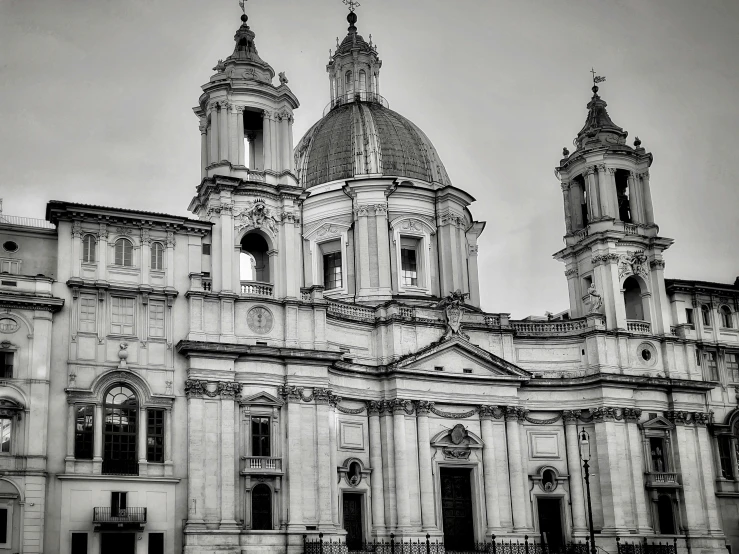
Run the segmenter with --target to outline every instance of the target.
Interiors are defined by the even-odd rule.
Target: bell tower
[[[592,98],[587,105],[587,119],[574,141],[575,151],[571,153],[566,147],[555,174],[560,181],[563,194],[566,233],[564,237],[565,248],[555,254],[555,258],[566,263],[571,317],[581,317],[594,313],[604,314],[607,329],[619,329],[641,334],[664,334],[670,332],[671,315],[665,289],[663,253],[674,241],[659,236],[652,203],[649,169],[653,159],[636,136],[632,146],[625,144],[628,133],[612,121],[606,109],[607,104],[598,94],[598,83],[606,79],[593,74]]]

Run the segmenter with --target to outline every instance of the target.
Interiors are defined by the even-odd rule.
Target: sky
[[[553,169],[585,121],[593,68],[607,79],[599,88],[613,120],[655,156],[650,172],[655,218],[662,235],[676,240],[665,256],[667,277],[733,283],[739,272],[739,2],[731,0],[363,0],[357,11],[359,33],[373,40],[383,61],[380,91],[393,109],[417,124],[435,144],[454,185],[473,194],[472,216],[488,222],[479,247],[482,306],[488,312],[509,312],[516,318],[560,311],[569,307],[563,265],[551,258],[563,246],[564,222],[561,190]],[[229,56],[241,13],[236,0],[0,0],[0,192],[5,214],[43,218],[46,202],[52,199],[185,214],[200,177],[200,132],[192,109],[217,60]],[[346,35],[346,9],[340,0],[249,0],[246,8],[261,58],[286,75],[302,106],[295,112],[295,143],[320,116],[330,97],[325,65],[331,48]]]

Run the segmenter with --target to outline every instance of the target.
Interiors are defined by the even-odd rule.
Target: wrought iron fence
[[[427,534],[425,538],[409,539],[396,539],[393,533],[388,539],[382,539],[360,544],[348,544],[337,538],[324,539],[321,532],[317,538],[309,539],[307,535],[303,535],[304,549],[304,554],[589,554],[589,544],[587,540],[583,543],[570,543],[557,548],[551,547],[545,543],[530,541],[526,535],[523,542],[518,540],[500,541],[493,534],[490,541],[473,543],[464,549],[446,549],[442,541],[434,540]],[[676,552],[660,551],[648,552],[638,552],[618,553],[621,554],[676,554]]]
[[[677,538],[673,538],[672,544],[668,542],[648,543],[645,537],[643,542],[626,543],[621,541],[619,537],[616,538],[617,544],[618,554],[677,554]]]

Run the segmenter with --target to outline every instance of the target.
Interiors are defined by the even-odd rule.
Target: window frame
[[[136,335],[136,318],[137,314],[136,303],[137,305],[136,298],[132,296],[114,295],[110,295],[110,333],[113,335],[132,337]],[[120,302],[124,300],[131,301],[132,311],[130,324],[115,320],[116,317],[128,317],[127,314],[121,314],[120,311],[123,307],[119,304],[118,308],[119,312],[117,315],[115,312],[116,306],[116,302]],[[127,332],[127,327],[130,327],[130,332]],[[115,326],[119,326],[118,330]]]
[[[718,352],[714,350],[704,350],[702,353],[704,372],[704,377],[709,377],[709,380],[714,381],[719,381]]]
[[[158,552],[162,553],[166,551],[165,547],[166,539],[166,533],[162,532],[148,532],[147,549],[147,554],[155,554]],[[157,547],[161,546],[161,549],[153,550],[152,547],[153,546],[151,541],[153,536],[161,537],[161,545],[157,545]]]
[[[723,305],[718,308],[720,327],[724,329],[733,329],[733,314],[728,305]]]
[[[732,450],[734,447],[734,443],[732,435],[728,434],[721,434],[716,437],[717,441],[717,445],[719,478],[730,480],[734,480],[737,475],[737,468],[734,467],[734,463],[732,457]],[[725,462],[728,462],[728,467],[725,467]]]
[[[113,243],[113,265],[120,267],[135,268],[134,259],[134,246],[132,241],[128,238],[120,237]],[[126,263],[126,243],[130,249],[130,256],[129,263]],[[121,244],[120,261],[119,258],[118,244]]]
[[[0,352],[0,357],[2,360],[0,363],[0,379],[13,379],[15,374],[16,363],[15,350],[3,349]],[[9,375],[7,374],[8,370],[8,366],[10,368]],[[7,363],[9,357],[10,359],[10,364]]]
[[[250,514],[250,529],[255,530],[270,531],[274,529],[274,495],[272,487],[267,482],[256,482],[251,489],[249,508]],[[253,492],[259,487],[265,487],[269,493],[266,497],[267,505],[269,509],[269,520],[266,528],[255,528],[254,507],[256,495]]]
[[[3,433],[4,424],[0,423],[0,456],[14,456],[14,438],[15,424],[14,426],[15,418],[11,416],[4,416],[0,416],[0,422],[7,421],[7,426],[8,430],[7,434],[8,438],[7,452],[4,448]]]
[[[347,253],[348,247],[348,236],[349,226],[341,223],[325,223],[315,228],[304,237],[309,241],[311,258],[311,262],[312,285],[323,285],[323,251],[324,245],[338,240],[340,246],[342,265],[342,287],[323,291],[330,298],[348,294],[349,286],[348,269],[349,257]]]
[[[398,261],[398,276],[399,290],[404,289],[406,290],[424,288],[418,285],[424,283],[423,273],[420,261],[422,257],[422,252],[420,252],[422,245],[422,239],[405,235],[400,235],[400,244]],[[404,266],[404,252],[413,252],[414,256],[413,265],[415,266],[413,270],[406,270]],[[409,279],[415,280],[415,283],[406,283],[406,272],[416,274]],[[413,241],[414,245],[403,244],[404,240],[406,243]]]
[[[343,288],[345,277],[343,273],[343,257],[340,249],[330,252],[322,252],[321,259],[321,263],[323,271],[323,276],[322,283],[324,287],[324,291],[332,291]],[[326,272],[331,269],[338,269],[338,280],[331,277],[335,277],[337,272]],[[338,258],[338,264],[332,263]],[[327,268],[327,257],[330,263]],[[329,286],[329,283],[333,283],[334,286]]]
[[[392,238],[395,254],[392,280],[398,294],[431,295],[432,291],[431,253],[431,235],[437,231],[430,224],[417,217],[404,217],[391,222]],[[404,285],[402,277],[402,259],[403,239],[411,239],[417,241],[416,251],[417,285]]]
[[[146,424],[146,459],[148,463],[164,463],[165,459],[166,423],[166,414],[164,408],[146,408],[146,415],[147,419]],[[152,416],[157,416],[157,413],[160,413],[161,421],[152,423]],[[155,443],[159,440],[160,444],[151,444],[149,439],[154,439]],[[156,428],[160,428],[160,431],[156,432]],[[155,432],[151,432],[154,427]]]
[[[2,498],[0,501],[0,509],[4,509],[7,511],[5,520],[6,528],[6,541],[1,543],[0,544],[0,548],[7,549],[11,548],[13,540],[13,518],[14,498]]]
[[[148,326],[148,337],[154,339],[166,339],[166,303],[162,300],[150,300],[148,306],[147,312]],[[158,330],[161,329],[161,334],[155,334],[152,330]],[[161,326],[153,325],[153,323],[161,321]],[[161,313],[161,318],[155,317],[160,313]],[[161,308],[161,312],[159,312],[160,307]]]
[[[739,383],[739,351],[726,351],[725,354],[725,358],[728,382],[733,383]]]
[[[78,331],[85,333],[97,333],[97,308],[98,300],[97,296],[88,294],[82,294],[79,296],[78,319]],[[92,307],[92,310],[87,310],[84,308],[89,308]]]
[[[97,262],[97,240],[94,234],[90,233],[87,233],[82,236],[82,263],[86,263],[93,264]],[[91,245],[86,244],[91,241]]]
[[[273,457],[272,422],[271,416],[257,413],[257,414],[249,414],[249,451],[251,452],[250,456],[255,457]],[[266,456],[264,453],[256,454],[257,449],[261,452],[262,448],[257,448],[255,441],[255,437],[267,437],[267,449],[269,453]],[[266,434],[260,433],[255,435],[254,430],[254,419],[266,420],[266,426],[267,430]]]
[[[70,554],[81,554],[79,553],[87,554],[89,551],[89,533],[82,531],[72,531],[70,537]],[[75,549],[75,536],[84,536],[84,548],[80,550]]]
[[[161,242],[155,241],[151,243],[150,254],[150,269],[153,271],[165,271],[165,257],[164,255],[165,251],[165,247]]]
[[[103,475],[138,475],[138,444],[140,428],[139,422],[141,401],[135,388],[125,382],[118,382],[107,388],[102,397],[103,409],[103,433],[102,437],[103,443]],[[116,404],[108,403],[108,396],[117,388],[126,388],[136,400],[135,404]],[[121,473],[121,468],[127,465],[131,468],[135,468],[135,473]],[[113,456],[114,446],[118,446],[117,456]],[[114,471],[105,471],[108,463]],[[125,429],[122,422],[124,417],[126,418]],[[120,448],[123,444],[127,447],[125,451]],[[113,416],[117,415],[117,419],[111,416],[108,424],[109,414]],[[115,429],[115,425],[119,425],[120,429]],[[125,440],[119,437],[127,437]],[[109,441],[108,437],[112,437]]]
[[[703,326],[708,328],[712,327],[711,320],[711,316],[710,312],[711,310],[709,306],[705,304],[702,304],[700,309],[701,311],[701,319]]]

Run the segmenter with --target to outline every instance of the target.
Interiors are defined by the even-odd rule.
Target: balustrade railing
[[[407,318],[411,318],[415,317],[415,309],[411,307],[400,307],[399,310],[399,316]]]
[[[355,102],[372,102],[381,104],[384,107],[388,109],[389,105],[385,98],[378,94],[373,92],[363,91],[359,91],[355,92],[351,92],[337,96],[337,97],[330,101],[324,110],[323,114],[324,118],[328,112],[339,106]]]
[[[0,224],[4,224],[47,229],[56,229],[55,225],[45,220],[41,219],[25,217],[0,214]]]
[[[273,297],[273,284],[255,281],[240,281],[240,291],[242,295],[265,297]]]
[[[648,478],[652,484],[678,484],[678,472],[648,472]]]
[[[677,538],[673,538],[671,545],[669,541],[654,543],[648,543],[646,539],[642,542],[637,542],[631,543],[621,542],[620,537],[616,537],[618,554],[677,554]]]
[[[637,225],[626,223],[624,223],[624,230],[625,234],[630,235],[638,235],[639,228]]]
[[[588,234],[588,228],[586,227],[582,229],[575,232],[574,235],[576,242],[579,242],[587,238]]]
[[[328,304],[328,314],[331,315],[364,321],[374,322],[375,318],[375,312],[373,308],[369,308],[362,306],[355,305],[330,301]]]
[[[245,456],[241,458],[245,461],[244,471],[247,472],[251,471],[256,472],[278,472],[282,471],[282,460],[278,457]]]
[[[115,508],[107,507],[94,507],[93,518],[93,523],[99,524],[104,523],[146,523],[147,519],[147,507],[141,507]]]
[[[649,322],[641,320],[627,320],[627,331],[640,334],[650,334],[651,330],[651,325]]]
[[[516,322],[510,322],[510,326],[519,334],[539,335],[548,335],[577,333],[587,329],[587,319],[572,319],[574,320],[560,321],[524,322],[520,321]]]

